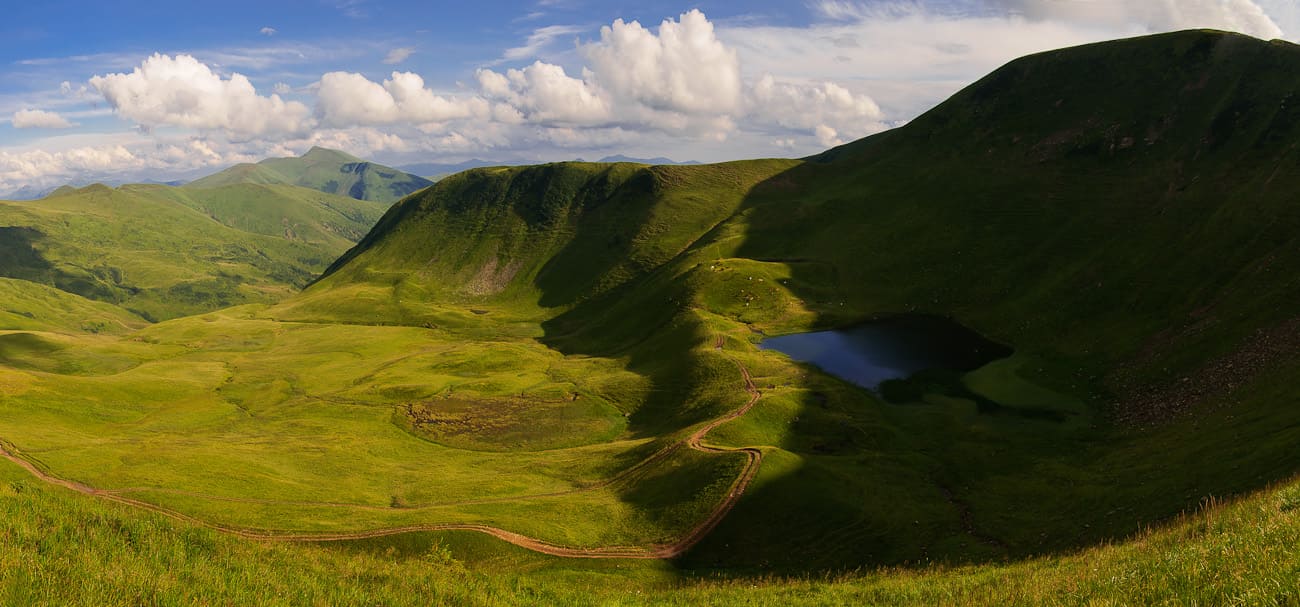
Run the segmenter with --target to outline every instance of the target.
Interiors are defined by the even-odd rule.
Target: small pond
[[[901,315],[867,322],[843,329],[780,336],[764,339],[759,347],[782,352],[797,361],[810,363],[833,375],[876,392],[885,381],[906,379],[922,371],[938,370],[966,373],[1012,354],[1011,348],[991,341],[971,330],[947,318],[921,315]]]

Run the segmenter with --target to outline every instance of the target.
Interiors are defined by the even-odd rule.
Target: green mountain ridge
[[[1018,351],[999,380],[983,372],[961,380],[1005,401],[1001,417],[968,413],[937,385],[923,408],[897,408],[830,378],[772,371],[788,412],[783,426],[736,431],[744,444],[772,445],[800,464],[739,507],[687,562],[729,562],[778,558],[843,563],[1034,554],[1115,537],[1187,508],[1203,496],[1243,492],[1300,470],[1286,428],[1300,427],[1287,372],[1300,365],[1300,345],[1287,340],[1260,361],[1260,343],[1283,340],[1300,284],[1287,278],[1300,266],[1296,237],[1294,142],[1300,140],[1300,85],[1291,75],[1300,62],[1300,47],[1219,32],[1191,31],[1081,47],[1020,58],[904,127],[828,152],[807,162],[752,161],[697,167],[565,164],[466,171],[394,206],[376,228],[289,308],[306,319],[366,285],[392,293],[388,305],[371,305],[369,313],[398,324],[437,323],[415,301],[503,309],[543,319],[544,342],[570,355],[619,356],[662,391],[630,415],[632,433],[671,432],[714,414],[692,408],[692,394],[712,384],[687,345],[708,325],[780,334],[905,312],[951,316]],[[1226,385],[1194,391],[1179,386],[1202,374]],[[881,509],[882,503],[910,503],[905,514]],[[819,542],[792,547],[790,533]],[[1233,362],[1252,358],[1248,373]]]
[[[241,164],[184,185],[187,189],[202,189],[242,183],[293,185],[367,201],[392,202],[430,185],[432,181],[393,168],[362,160],[340,151],[314,147],[300,157],[267,159],[255,164]]]
[[[78,189],[63,189],[44,200],[1,203],[0,275],[49,285],[88,298],[111,303],[156,321],[237,304],[278,300],[306,284],[335,257],[353,244],[385,209],[384,205],[289,186],[237,184],[222,187],[193,189],[154,185],[131,185],[115,188],[99,185]]]

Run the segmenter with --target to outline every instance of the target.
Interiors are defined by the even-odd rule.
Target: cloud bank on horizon
[[[14,60],[14,64],[51,84],[22,91],[0,84],[0,116],[10,116],[0,131],[0,192],[95,179],[168,179],[233,163],[299,153],[316,144],[394,163],[462,160],[473,156],[510,161],[558,160],[620,153],[702,160],[807,154],[901,124],[1000,64],[1023,54],[1122,36],[1209,26],[1271,39],[1300,35],[1300,12],[1290,0],[942,0],[909,3],[818,0],[789,15],[757,1],[747,13],[709,8],[669,12],[657,22],[620,16],[596,25],[545,22],[549,18],[582,22],[581,2],[552,14],[553,2],[524,2],[501,40],[482,42],[461,66],[448,68],[449,49],[461,48],[447,31],[421,30],[393,37],[394,44],[288,42],[292,23],[249,28],[257,43],[245,47],[98,53]],[[340,9],[348,20],[366,20],[383,7],[355,0]]]

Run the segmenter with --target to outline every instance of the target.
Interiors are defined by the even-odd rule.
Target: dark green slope
[[[201,189],[238,184],[271,184],[294,185],[360,200],[390,203],[430,185],[431,181],[393,168],[362,160],[340,151],[314,147],[301,157],[267,159],[255,164],[240,164],[210,176],[199,179],[186,185],[187,189]]]
[[[1300,48],[1214,32],[1185,32],[1047,53],[1013,62],[904,128],[835,150],[780,178],[801,195],[754,196],[739,257],[790,261],[792,295],[812,304],[821,325],[907,310],[950,315],[1019,350],[1029,360],[1017,373],[1089,404],[1079,432],[1052,427],[999,430],[993,416],[939,428],[931,422],[909,429],[938,438],[924,449],[943,463],[928,469],[941,498],[962,514],[967,546],[1035,552],[1137,529],[1140,521],[1176,512],[1207,496],[1245,490],[1300,470],[1294,446],[1300,435],[1300,389],[1293,385],[1300,349],[1292,320],[1300,315],[1300,250],[1295,239],[1300,218],[1300,180],[1294,146],[1300,139],[1295,106]],[[803,493],[811,487],[793,479],[760,499]],[[817,502],[795,500],[790,509],[816,509]],[[743,541],[743,529],[717,539]],[[781,518],[773,513],[756,519],[773,525]],[[881,542],[864,528],[862,541]]]
[[[320,193],[302,188],[245,184],[198,190],[152,185],[131,185],[114,189],[103,186],[64,190],[46,200],[0,203],[0,275],[52,286],[71,293],[117,305],[155,321],[245,303],[275,301],[305,285],[332,260],[352,245],[383,212],[384,205]]]
[[[707,168],[619,164],[563,163],[531,167],[473,169],[442,180],[431,190],[398,203],[357,247],[335,262],[325,274],[335,283],[387,272],[405,275],[417,264],[423,277],[437,277],[428,284],[451,298],[500,297],[538,301],[544,308],[565,305],[600,294],[664,265],[707,231],[736,211],[746,188],[793,165],[795,161],[757,161],[713,165]]]
[[[1020,311],[1018,333],[1041,332],[1044,340],[1109,359],[1146,352],[1141,371],[1173,379],[1179,369],[1228,348],[1252,329],[1280,323],[1296,315],[1296,280],[1285,270],[1297,267],[1296,228],[1300,226],[1300,79],[1300,46],[1216,32],[1184,32],[1052,52],[1014,61],[903,128],[827,152],[803,170],[823,181],[826,201],[769,209],[765,221],[768,235],[780,232],[785,251],[832,256],[859,255],[860,263],[842,266],[841,282],[863,305],[947,310]],[[851,286],[867,278],[885,275],[900,262],[911,271],[890,280],[901,285],[870,295]],[[1099,334],[1088,325],[1091,317],[1125,325],[1125,330]],[[794,226],[781,218],[794,210],[813,214]]]
[[[723,331],[740,340],[904,312],[949,315],[1018,351],[1010,361],[973,375],[919,384],[920,402],[886,404],[869,393],[743,345],[766,396],[752,415],[718,430],[726,444],[770,446],[764,474],[752,493],[686,562],[808,567],[1027,555],[1121,536],[1213,496],[1248,490],[1300,471],[1300,389],[1289,380],[1300,367],[1300,171],[1300,47],[1217,32],[1193,31],[1099,44],[1027,57],[1009,64],[908,125],[801,162],[759,161],[697,167],[568,164],[468,171],[399,203],[296,304],[298,315],[335,310],[361,285],[389,289],[391,302],[356,313],[381,322],[439,322],[432,308],[457,306],[546,319],[543,341],[569,354],[619,357],[656,387],[631,417],[633,431],[658,436],[717,413],[703,396],[721,391],[733,372],[693,349]],[[996,406],[976,408],[973,394]]]
[[[0,278],[0,332],[17,331],[41,331],[61,333],[86,333],[123,334],[147,325],[143,319],[113,305],[90,300],[47,286],[23,280]]]

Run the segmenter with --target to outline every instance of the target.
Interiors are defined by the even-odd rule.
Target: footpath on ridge
[[[177,520],[253,540],[297,542],[322,542],[360,540],[416,532],[447,531],[471,531],[483,533],[524,548],[548,555],[571,558],[613,558],[668,559],[681,555],[697,544],[723,520],[743,495],[759,470],[764,455],[757,447],[727,448],[703,445],[702,441],[712,430],[749,412],[761,396],[747,368],[737,360],[731,359],[740,371],[749,399],[742,407],[708,422],[683,440],[664,448],[614,477],[592,486],[566,492],[498,499],[491,501],[513,501],[568,494],[605,487],[654,461],[662,458],[683,445],[700,452],[716,454],[743,453],[747,459],[744,467],[723,498],[707,517],[674,542],[644,546],[620,546],[581,548],[561,546],[495,527],[475,524],[420,524],[343,533],[301,533],[264,531],[214,523],[168,508],[122,495],[128,490],[105,490],[52,475],[21,455],[15,447],[0,438],[0,454],[44,482],[80,493],[162,514]],[[244,501],[269,504],[283,503],[270,500],[223,498],[227,501]],[[721,353],[726,339],[719,335],[714,348]],[[323,503],[318,505],[353,507],[347,504]],[[312,505],[312,502],[282,502],[297,505]],[[194,493],[175,491],[182,494],[205,497]]]

